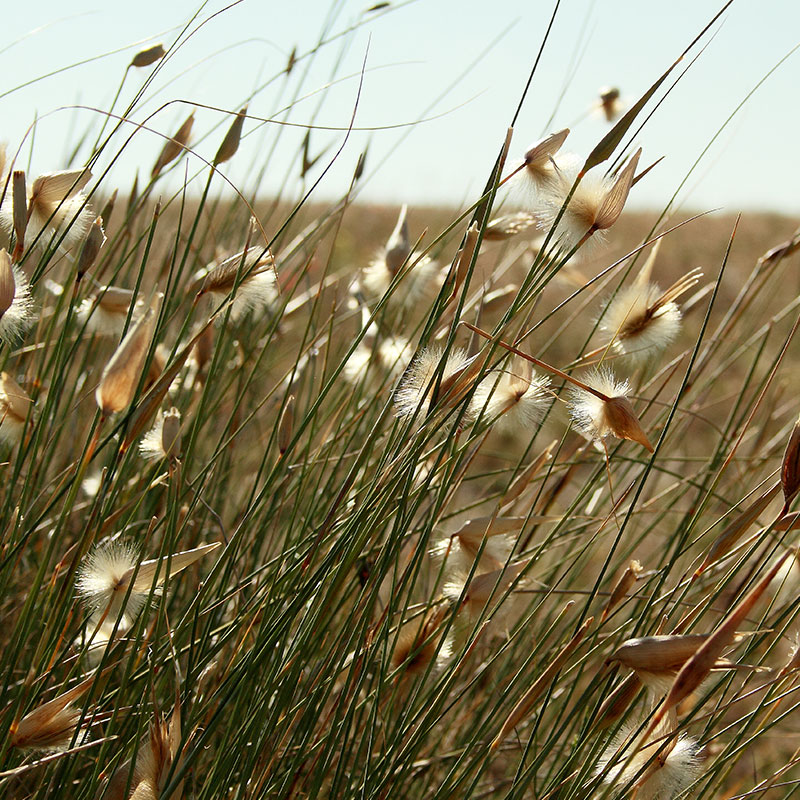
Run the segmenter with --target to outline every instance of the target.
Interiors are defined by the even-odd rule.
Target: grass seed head
[[[585,390],[576,387],[571,390],[571,399],[567,405],[577,429],[588,439],[598,441],[610,435],[642,444],[648,451],[653,452],[653,448],[641,426],[631,404],[626,397],[631,389],[627,381],[617,381],[612,371],[606,367],[601,367],[594,370],[584,377],[584,383],[609,398],[603,399]]]
[[[245,105],[237,114],[218,150],[213,162],[214,166],[218,166],[232,158],[238,150],[241,138],[243,126],[247,113],[247,106]]]
[[[28,279],[21,269],[11,262],[11,258],[5,249],[0,249],[0,339],[6,342],[16,343],[32,324],[33,302]]]
[[[87,169],[54,172],[41,175],[34,180],[28,189],[26,239],[32,243],[35,239],[41,247],[48,246],[51,237],[56,237],[67,250],[84,239],[94,219],[93,214],[82,191],[93,175]],[[9,193],[0,207],[0,227],[9,235],[14,228],[13,193]]]
[[[21,386],[7,372],[1,372],[0,377],[0,439],[13,446],[21,442],[25,433],[25,424],[32,412],[33,406],[33,401]]]
[[[145,361],[152,337],[155,324],[154,306],[150,306],[132,326],[104,368],[96,394],[97,405],[105,416],[124,410],[132,400],[136,389],[141,379]]]
[[[179,768],[182,757],[181,741],[182,737],[180,707],[176,704],[169,721],[163,720],[158,712],[151,723],[148,737],[139,746],[131,775],[131,761],[126,762],[119,767],[112,776],[104,796],[110,800],[125,800],[125,787],[130,784],[131,790],[128,800],[158,800],[167,784],[167,779],[173,770],[173,765]],[[170,797],[179,798],[183,796],[183,782],[181,779]]]
[[[151,592],[157,594],[164,582],[221,545],[217,542],[167,556],[139,562],[140,553],[138,548],[128,541],[110,540],[98,545],[87,554],[81,564],[77,575],[76,590],[95,619],[104,616],[114,620],[119,619],[123,627],[127,628],[146,602]]]
[[[153,428],[145,434],[139,446],[140,454],[147,460],[156,461],[167,459],[171,460],[179,457],[181,448],[181,413],[174,407],[159,415]]]
[[[583,177],[573,193],[556,229],[555,236],[565,247],[570,248],[585,244],[588,240],[599,241],[598,236],[611,227],[618,219],[625,205],[633,181],[641,150],[637,150],[615,179],[596,175],[591,172]],[[580,168],[579,161],[563,163],[556,172],[556,179],[548,184],[546,202],[547,221],[554,223],[576,181]]]
[[[534,376],[530,362],[517,357],[509,369],[502,371],[500,375],[490,374],[477,386],[470,408],[474,414],[483,414],[486,419],[494,422],[499,431],[524,435],[533,433],[536,425],[542,420],[549,401],[548,391],[549,381],[545,376]]]
[[[630,358],[634,366],[643,363],[662,351],[678,336],[681,326],[681,313],[677,304],[672,301],[658,306],[654,305],[662,293],[656,284],[648,284],[643,287],[635,284],[619,290],[608,305],[600,321],[599,328],[608,338],[616,353]]]
[[[351,383],[356,384],[363,380],[366,374],[376,384],[383,385],[390,380],[395,380],[402,372],[413,350],[409,342],[402,337],[389,335],[382,338],[376,343],[365,338],[356,348],[344,365],[343,374]]]
[[[505,240],[524,232],[533,226],[537,225],[539,220],[536,215],[526,211],[520,211],[492,219],[486,227],[483,237],[484,241],[500,241]]]
[[[211,266],[194,278],[194,288],[199,295],[212,294],[218,299],[226,298],[236,289],[229,317],[234,321],[238,321],[250,312],[263,313],[272,308],[278,296],[275,274],[275,260],[268,248],[254,246],[225,259],[219,264]]]
[[[526,175],[536,189],[540,189],[548,185],[555,178],[558,168],[553,158],[563,145],[570,132],[568,128],[550,134],[531,145],[525,154],[524,161]]]
[[[599,101],[598,107],[605,118],[607,122],[614,122],[619,118],[625,109],[625,106],[621,99],[621,95],[620,90],[616,87],[602,87],[598,93]]]
[[[130,64],[131,67],[140,68],[149,66],[162,58],[167,53],[160,42],[138,52],[133,58]]]
[[[76,312],[76,317],[79,322],[86,327],[86,332],[99,336],[118,337],[122,334],[131,306],[136,300],[133,290],[111,286],[101,286],[92,295],[84,299]]]
[[[420,409],[424,412],[425,402],[429,400],[435,388],[436,380],[444,354],[443,349],[431,346],[420,351],[407,370],[395,394],[394,400],[396,417],[411,416]],[[452,348],[447,354],[441,373],[440,386],[457,375],[469,362],[466,351]]]
[[[445,615],[447,610],[445,606],[439,606],[423,616],[407,621],[401,625],[396,637],[390,660],[390,666],[392,670],[402,669],[404,677],[410,677],[424,673],[437,657],[441,633],[437,635],[437,630]]]
[[[393,277],[400,269],[411,253],[411,244],[409,238],[407,215],[407,206],[403,204],[396,225],[386,245],[384,256],[385,267]]]
[[[782,459],[781,476],[781,484],[784,496],[784,514],[788,510],[792,501],[800,489],[800,416],[794,425]]]
[[[174,136],[166,141],[152,169],[151,177],[155,178],[167,165],[180,156],[187,147],[194,122],[194,111],[189,116],[182,124]]]
[[[670,744],[659,741],[640,745],[641,737],[637,734],[638,724],[626,723],[605,750],[598,764],[597,774],[601,775],[605,784],[618,786],[616,797],[635,779],[635,797],[639,800],[672,800],[678,797],[700,777],[702,764],[701,749],[695,740],[681,735],[670,749]]]
[[[142,592],[133,588],[126,600],[134,571],[139,560],[139,549],[129,541],[111,540],[95,547],[84,557],[77,574],[76,591],[95,619],[103,615],[112,621],[119,620],[122,628],[126,630],[146,602],[150,588]]]
[[[631,560],[612,590],[608,601],[606,607],[603,612],[602,619],[604,620],[615,607],[627,597],[629,591],[635,584],[643,569],[641,563],[636,560]]]
[[[74,701],[87,691],[96,679],[92,676],[51,700],[39,706],[24,716],[16,726],[12,726],[11,746],[22,749],[53,751],[61,751],[67,748],[75,736],[77,726],[81,716],[81,710],[73,705]]]
[[[80,277],[93,267],[101,249],[105,243],[106,237],[103,228],[103,218],[99,216],[94,220],[84,241],[80,254],[78,262],[78,274]]]

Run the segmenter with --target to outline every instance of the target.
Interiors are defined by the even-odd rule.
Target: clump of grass
[[[627,201],[647,174],[627,134],[647,140],[646,109],[661,112],[668,73],[625,110],[616,89],[586,99],[610,125],[588,156],[565,153],[565,126],[520,153],[511,129],[492,164],[471,164],[487,188],[452,215],[410,208],[383,210],[354,203],[367,177],[362,153],[335,201],[322,201],[308,182],[322,163],[349,158],[316,143],[323,130],[300,102],[270,110],[261,92],[239,99],[213,121],[197,97],[171,122],[146,118],[152,76],[166,76],[192,26],[174,40],[123,56],[117,97],[87,125],[70,163],[54,163],[31,181],[2,149],[0,219],[0,593],[3,617],[0,787],[8,797],[141,798],[193,797],[476,798],[744,797],[797,783],[793,734],[800,623],[797,584],[798,409],[791,390],[799,300],[775,291],[796,268],[797,235],[736,238],[747,220],[695,221],[631,214]],[[302,94],[313,71],[298,72],[342,37],[334,29],[310,51],[294,51],[273,77]],[[133,187],[117,186],[114,166],[131,157],[130,132],[157,137]],[[265,125],[276,117],[304,128],[302,148],[286,163],[277,142],[290,126]],[[231,177],[254,134],[267,141],[240,187]],[[260,197],[259,174],[280,167],[287,175],[283,197]],[[378,3],[370,13],[401,13]]]

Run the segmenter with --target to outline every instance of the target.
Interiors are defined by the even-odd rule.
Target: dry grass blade
[[[525,490],[533,479],[548,462],[552,460],[552,453],[558,444],[558,440],[552,440],[538,457],[515,478],[501,499],[501,507],[507,506],[514,502]]]
[[[550,663],[518,702],[505,721],[499,732],[491,744],[491,750],[496,750],[508,735],[529,713],[536,701],[548,687],[556,674],[579,645],[593,621],[594,617],[588,617],[578,631],[553,659]]]
[[[749,506],[736,517],[718,536],[712,545],[703,562],[693,575],[695,579],[711,566],[730,552],[745,532],[751,526],[778,495],[781,490],[781,483],[776,483],[762,494]]]

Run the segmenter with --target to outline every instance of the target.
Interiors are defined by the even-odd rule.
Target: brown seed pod
[[[800,416],[793,427],[783,458],[781,470],[781,481],[784,497],[783,515],[787,512],[792,501],[800,489]]]

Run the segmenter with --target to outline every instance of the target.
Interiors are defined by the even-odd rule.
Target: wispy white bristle
[[[675,302],[668,302],[651,313],[648,311],[662,294],[658,285],[650,283],[642,286],[637,283],[620,289],[608,305],[601,319],[599,327],[616,353],[629,359],[635,366],[659,353],[679,335],[681,321],[681,311]]]
[[[395,394],[395,410],[396,416],[408,416],[415,413],[429,396],[434,386],[435,380],[443,354],[443,349],[436,347],[423,349],[412,362]],[[467,362],[467,352],[459,349],[451,349],[448,353],[441,374],[441,381],[445,381]]]

